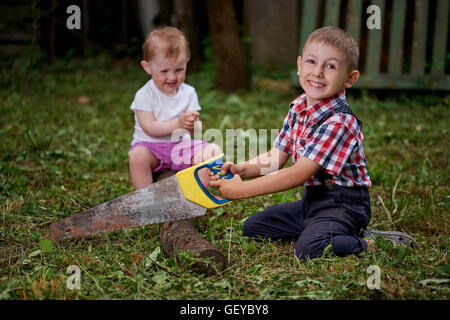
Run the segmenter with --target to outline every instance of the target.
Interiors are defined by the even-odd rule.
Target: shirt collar
[[[304,93],[293,102],[292,106],[294,111],[299,114],[304,111],[306,111],[310,118],[315,122],[319,121],[320,115],[334,109],[338,106],[346,103],[345,93],[345,89],[342,89],[334,95],[327,98],[319,101],[307,107],[306,102],[306,94]]]

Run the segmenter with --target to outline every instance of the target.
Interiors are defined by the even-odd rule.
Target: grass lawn
[[[190,267],[195,259],[182,253],[180,263],[163,255],[156,225],[101,234],[88,240],[72,240],[54,244],[53,250],[43,239],[49,238],[49,224],[132,191],[128,168],[128,150],[133,131],[133,114],[129,108],[135,93],[148,79],[137,63],[114,63],[104,57],[93,60],[59,62],[52,66],[41,66],[31,74],[31,81],[27,86],[26,75],[20,61],[2,67],[0,104],[0,299],[449,299],[450,269],[448,261],[450,192],[449,175],[449,152],[450,96],[417,95],[413,97],[403,94],[380,99],[366,93],[348,97],[350,105],[364,123],[365,149],[373,186],[371,190],[372,212],[371,226],[377,229],[403,231],[415,236],[422,249],[418,251],[378,241],[376,252],[344,257],[328,256],[300,263],[293,256],[293,242],[258,242],[242,237],[242,225],[247,217],[271,205],[300,199],[302,187],[285,192],[233,202],[198,219],[197,226],[202,235],[223,251],[228,261],[225,272],[212,276],[197,275]],[[234,129],[280,129],[289,104],[298,95],[258,90],[230,95],[216,91],[209,72],[188,75],[187,82],[196,86],[202,108],[201,117],[203,128]],[[69,265],[78,265],[81,272],[81,290],[69,290],[66,285]],[[371,274],[366,271],[370,265],[378,265],[381,271],[381,289],[369,290],[365,282]],[[89,103],[79,103],[79,96],[88,96]],[[166,268],[156,266],[142,251]]]

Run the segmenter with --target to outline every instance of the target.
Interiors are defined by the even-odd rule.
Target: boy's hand
[[[226,161],[226,162],[222,164],[222,167],[220,173],[223,177],[229,171],[233,176],[237,174],[240,175],[239,169],[237,164],[231,163],[233,162]],[[219,175],[214,175],[214,173],[210,170],[208,170],[208,173],[210,177],[210,180],[215,181],[220,180],[220,179]]]
[[[244,183],[241,178],[238,174],[234,174],[233,178],[228,180],[222,180],[218,175],[214,175],[210,177],[209,185],[214,187],[218,187],[222,195],[226,198],[232,200],[240,199],[245,197],[243,185]]]
[[[220,174],[223,175],[224,175],[229,171],[232,175],[239,174],[238,165],[235,164],[231,162],[227,161],[224,163],[223,163]]]
[[[219,175],[215,175],[209,170],[210,180],[209,185],[214,187],[218,187],[223,196],[228,199],[233,200],[238,199],[243,197],[242,189],[243,185],[243,182],[239,174],[238,166],[230,162],[225,162],[222,166],[221,175],[225,175],[228,171],[233,174],[233,178],[231,179],[222,180]]]

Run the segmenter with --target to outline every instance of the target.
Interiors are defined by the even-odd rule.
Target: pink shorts
[[[167,171],[169,170],[178,171],[186,169],[192,165],[191,160],[194,155],[208,145],[209,142],[201,140],[184,139],[179,142],[138,142],[132,145],[129,151],[133,150],[135,147],[142,146],[146,147],[156,158],[160,160],[160,165],[151,171],[154,172]]]

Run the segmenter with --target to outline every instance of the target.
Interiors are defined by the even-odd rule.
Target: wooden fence
[[[320,26],[338,26],[349,32],[360,44],[361,51],[360,66],[361,76],[355,87],[364,88],[389,89],[423,89],[450,90],[449,62],[450,56],[448,46],[449,0],[395,0],[391,1],[379,0],[368,1],[354,0],[303,0],[300,4],[299,51],[303,46],[306,39],[311,32]],[[381,29],[369,29],[366,23],[371,14],[366,12],[369,5],[376,5],[380,10]],[[298,78],[295,70],[292,74],[292,83],[298,85]]]
[[[251,61],[256,66],[269,67],[279,65],[283,71],[291,69],[308,35],[316,28],[328,25],[338,26],[348,31],[359,42],[361,51],[359,68],[362,74],[355,87],[364,88],[393,89],[421,89],[450,90],[450,54],[448,38],[450,0],[246,0],[241,3],[244,7],[244,26],[251,41]],[[32,40],[32,23],[31,4],[29,0],[0,1],[0,53],[13,54],[23,51],[29,46]],[[45,19],[53,26],[56,15],[60,19],[67,18],[65,7],[73,2],[69,0],[53,0],[51,1],[37,1],[38,4],[59,3],[59,13],[41,19],[39,28],[43,34],[41,44],[50,56],[55,55],[55,48],[63,49],[74,45],[69,41],[65,47],[63,42],[67,34],[59,34],[58,46],[55,45],[55,26],[45,33]],[[106,34],[97,34],[102,40],[106,35],[117,43],[125,43],[130,35],[126,21],[133,20],[131,11],[129,20],[124,10],[112,9],[110,5],[107,15],[112,16],[117,15],[122,18],[118,28],[113,28]],[[381,29],[368,29],[366,22],[371,15],[366,9],[371,5],[376,5],[380,9]],[[296,70],[292,74],[292,83],[298,85]],[[88,0],[74,1],[83,7],[87,6]],[[121,9],[125,4],[131,6],[134,2],[121,0]],[[84,42],[75,37],[73,42],[78,45]],[[105,9],[96,2],[91,2],[91,6],[99,7]],[[102,28],[91,27],[91,33]],[[82,33],[89,31],[86,25]]]
[[[18,0],[14,2],[10,1],[0,1],[0,57],[3,58],[3,56],[12,57],[19,55],[26,51],[32,41],[32,15],[29,4],[25,1],[20,1]]]

